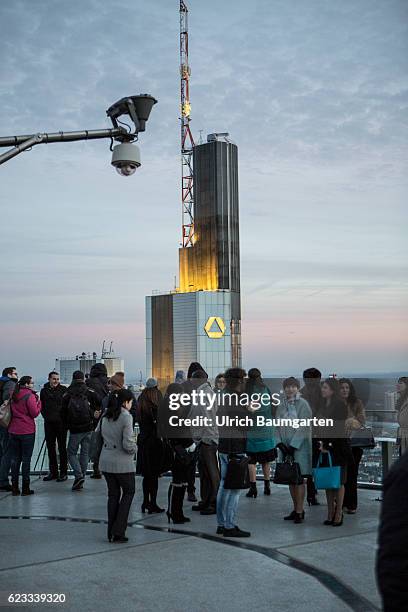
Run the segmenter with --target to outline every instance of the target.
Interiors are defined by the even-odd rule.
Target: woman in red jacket
[[[35,418],[40,414],[41,408],[41,403],[34,389],[34,382],[32,376],[23,376],[15,387],[12,397],[12,402],[11,406],[12,418],[8,429],[9,437],[9,449],[11,461],[12,495],[20,495],[19,482],[19,477],[20,465],[22,465],[22,489],[21,496],[30,495],[34,493],[30,488],[30,467],[31,459],[34,447],[36,426],[35,425]]]

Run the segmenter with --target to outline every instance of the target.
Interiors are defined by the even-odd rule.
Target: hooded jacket
[[[42,404],[41,413],[46,423],[62,424],[62,419],[61,415],[62,407],[62,400],[67,390],[66,386],[59,384],[55,387],[51,387],[50,383],[46,383],[40,392],[41,406]]]
[[[62,407],[61,414],[63,422],[69,431],[73,434],[90,432],[94,430],[94,416],[93,418],[94,411],[98,410],[99,406],[96,394],[92,389],[89,389],[85,383],[81,381],[73,381],[62,398]],[[71,422],[68,407],[71,398],[76,398],[81,397],[86,397],[90,405],[89,414],[89,422],[79,426],[76,425]]]
[[[104,398],[109,393],[107,371],[106,364],[98,363],[93,365],[90,372],[89,377],[86,382],[87,387],[93,390],[96,394],[99,405],[101,405]]]

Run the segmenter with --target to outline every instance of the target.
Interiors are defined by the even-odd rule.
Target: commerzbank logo
[[[205,331],[209,338],[220,338],[224,336],[226,327],[224,322],[221,317],[211,316],[213,317],[209,317],[204,328]]]

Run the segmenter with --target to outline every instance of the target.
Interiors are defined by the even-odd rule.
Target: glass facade
[[[179,287],[175,292],[148,297],[146,301],[146,343],[147,375],[156,377],[162,387],[173,381],[176,370],[187,371],[191,361],[200,361],[211,379],[229,367],[241,366],[241,329],[238,171],[238,150],[236,145],[224,139],[217,139],[217,135],[212,135],[208,142],[194,147],[194,235],[193,246],[179,250]]]
[[[240,289],[239,217],[238,181],[238,150],[235,144],[216,140],[194,147],[194,246],[180,249],[179,253],[180,273],[180,292],[204,290],[228,289],[239,293]]]

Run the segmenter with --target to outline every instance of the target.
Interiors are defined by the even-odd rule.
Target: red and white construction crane
[[[194,198],[193,175],[193,152],[194,142],[190,126],[191,116],[191,111],[189,87],[189,81],[191,73],[188,56],[189,48],[188,25],[188,10],[185,0],[180,0],[180,70],[181,86],[180,90],[181,98],[181,142],[182,182],[181,186],[182,196],[182,248],[193,246],[194,240]]]

